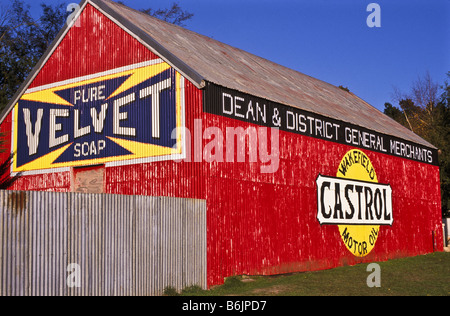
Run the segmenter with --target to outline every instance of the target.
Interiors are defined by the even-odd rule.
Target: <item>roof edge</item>
[[[422,143],[416,140],[408,139],[399,136],[389,132],[377,130],[370,127],[370,128],[359,124],[345,121],[329,115],[319,113],[315,111],[293,106],[291,104],[285,103],[264,97],[260,95],[256,95],[233,88],[228,87],[212,81],[207,80],[206,83],[226,89],[243,94],[247,95],[247,96],[256,98],[279,105],[288,107],[314,115],[333,120],[345,123],[350,124],[361,129],[365,129],[379,134],[388,136],[396,138],[433,150],[439,150],[439,148],[399,123],[392,118],[382,112],[356,95],[352,93],[354,96],[363,102],[372,107],[383,115],[387,116],[391,120],[400,127],[413,134],[422,140]]]

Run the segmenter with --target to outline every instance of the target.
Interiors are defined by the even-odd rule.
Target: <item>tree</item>
[[[384,113],[398,122],[404,126],[408,126],[408,124],[405,117],[404,112],[400,109],[394,106],[390,103],[385,103],[384,106],[385,106]]]
[[[12,184],[20,178],[22,173],[16,173],[12,178],[10,175],[10,170],[12,163],[13,155],[10,155],[9,158],[0,164],[0,190],[5,190],[9,188]]]
[[[185,26],[184,22],[191,19],[194,15],[194,14],[184,10],[180,7],[178,3],[174,2],[170,8],[162,9],[151,9],[153,8],[141,9],[140,11],[147,14],[176,25]],[[125,5],[123,1],[116,1],[120,4]]]
[[[1,7],[0,20],[0,110],[2,110],[17,91],[19,87],[26,78],[34,66],[50,45],[63,25],[68,14],[64,10],[63,4],[56,6],[41,4],[43,13],[39,19],[35,20],[31,15],[28,7],[20,0],[15,0],[7,7]]]
[[[340,85],[337,87],[344,91],[349,92],[350,92],[349,88],[347,87],[345,87],[341,85]]]
[[[71,12],[68,12],[64,3],[55,6],[49,5],[42,3],[41,6],[43,13],[39,19],[39,26],[41,37],[39,41],[41,45],[41,56],[52,43],[66,22],[68,17]]]
[[[33,41],[37,34],[32,26],[34,22],[31,18],[27,9],[22,2],[15,0],[10,7],[0,7],[1,12],[2,22],[0,26],[0,93],[0,107],[3,108],[14,94],[29,72],[36,61],[32,56],[34,48]]]
[[[439,161],[441,181],[441,188],[443,215],[450,215],[445,213],[450,209],[450,86],[447,80],[441,88],[437,83],[433,81],[428,72],[422,77],[420,77],[412,83],[411,90],[408,94],[402,93],[395,89],[393,95],[394,100],[398,102],[399,107],[396,107],[389,103],[385,103],[384,113],[411,130],[435,146],[439,149]],[[450,71],[447,76],[450,80]]]
[[[450,195],[450,85],[447,80],[441,88],[443,91],[437,106],[439,114],[439,123],[435,134],[436,140],[432,139],[431,141],[435,143],[438,148],[440,148],[440,155],[439,157],[440,161],[441,183],[441,189],[443,212],[444,216],[450,217]],[[450,80],[450,72],[448,72],[447,76]]]
[[[429,133],[434,133],[434,128],[435,124],[439,118],[440,112],[438,108],[439,98],[439,85],[433,81],[428,71],[424,76],[417,78],[412,84],[410,92],[405,94],[394,88],[393,98],[399,105],[405,120],[406,120],[408,128],[420,136],[426,139],[430,137]]]
[[[185,26],[185,21],[190,20],[193,16],[193,14],[183,10],[177,3],[173,3],[171,7],[167,9],[162,9],[154,10],[150,8],[148,9],[141,9],[140,11],[149,15],[156,17],[165,21],[176,25]]]
[[[38,19],[34,19],[29,12],[29,6],[25,5],[23,0],[13,0],[8,6],[0,5],[0,111],[2,111],[25,80],[34,66],[46,51],[64,25],[70,13],[66,9],[65,4],[55,5],[51,5],[41,4],[42,14]],[[193,17],[193,14],[182,9],[177,3],[173,3],[171,7],[167,9],[142,9],[141,11],[145,13],[159,18],[174,24],[181,25],[185,22]]]

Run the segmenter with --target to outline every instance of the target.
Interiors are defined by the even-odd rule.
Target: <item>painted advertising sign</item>
[[[103,164],[130,164],[150,161],[183,158],[182,133],[173,132],[175,128],[184,126],[184,80],[180,74],[160,59],[149,61],[105,72],[27,90],[14,108],[13,117],[12,150],[14,154],[13,172],[30,171],[36,172],[70,167]]]
[[[346,153],[340,162],[336,177],[332,177],[319,175],[316,181],[317,187],[317,204],[318,208],[317,219],[321,225],[337,225],[343,242],[348,250],[357,257],[367,256],[373,249],[377,240],[381,226],[392,226],[394,220],[392,202],[392,189],[390,185],[378,183],[376,172],[368,156],[362,151],[355,149]]]
[[[434,165],[438,165],[438,154],[437,150],[389,135],[381,133],[359,126],[296,108],[273,102],[237,91],[215,85],[210,83],[205,91],[204,111],[208,113],[235,119],[258,125],[280,129],[282,131],[289,132],[364,149]]]

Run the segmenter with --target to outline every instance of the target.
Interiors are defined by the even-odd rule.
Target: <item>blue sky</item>
[[[407,93],[413,81],[428,71],[434,80],[441,84],[446,80],[446,74],[450,69],[450,0],[383,0],[379,1],[351,0],[178,0],[182,8],[194,14],[194,18],[186,23],[187,28],[194,31],[335,85],[342,85],[348,87],[355,94],[382,111],[386,102],[392,102],[393,86]],[[135,9],[148,8],[167,8],[175,1],[159,0],[121,0],[127,5]],[[370,2],[377,2],[381,9],[381,28],[369,28],[365,22],[369,14],[366,10]],[[39,0],[25,0],[31,7],[32,14],[40,14]],[[69,3],[78,1],[46,0],[48,4]]]

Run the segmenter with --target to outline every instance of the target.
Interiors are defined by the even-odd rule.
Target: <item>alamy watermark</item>
[[[368,27],[373,28],[373,27],[380,28],[381,26],[381,8],[379,4],[377,3],[371,3],[367,6],[366,10],[367,12],[371,12],[368,16],[366,20],[366,23]]]
[[[67,7],[66,11],[69,12],[71,12],[67,18],[66,20],[66,24],[69,25],[76,19],[74,26],[76,27],[80,27],[81,26],[80,19],[77,19],[79,11],[80,11],[81,7],[76,3],[70,3]]]
[[[66,280],[67,287],[72,288],[80,288],[81,286],[81,269],[80,265],[75,263],[72,263],[67,266],[67,272],[69,273]]]
[[[371,272],[367,278],[366,281],[367,286],[371,288],[376,287],[381,287],[381,268],[379,264],[375,263],[372,263],[367,266],[366,270],[367,272]]]
[[[366,6],[366,11],[371,13],[367,17],[366,22],[367,26],[371,28],[381,28],[381,6],[377,3],[371,3]],[[67,7],[66,11],[71,12],[66,21],[67,25],[70,25],[77,17],[79,12],[81,8],[79,4],[75,3],[70,3]],[[74,25],[76,27],[80,27],[80,21],[81,20],[77,19]]]
[[[258,163],[260,173],[274,173],[278,171],[280,158],[279,139],[279,130],[276,128],[259,127],[250,126],[245,129],[242,127],[228,127],[221,128],[214,126],[210,126],[204,129],[203,128],[201,119],[194,119],[194,129],[192,133],[188,128],[175,128],[172,132],[172,139],[185,139],[186,148],[184,148],[185,158],[177,160],[175,162],[196,162],[221,163],[225,162],[236,163]],[[183,145],[178,143],[174,145],[175,149]],[[179,137],[181,132],[182,138]]]

